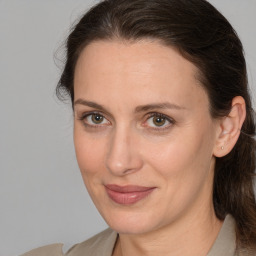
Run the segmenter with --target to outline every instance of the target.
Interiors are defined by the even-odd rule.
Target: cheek
[[[205,141],[201,137],[197,132],[198,137],[192,135],[192,133],[186,136],[184,132],[181,136],[175,136],[175,139],[161,146],[161,150],[151,151],[147,157],[149,163],[154,171],[154,180],[158,181],[165,196],[166,203],[162,205],[171,217],[172,214],[179,214],[197,201],[199,205],[210,196],[212,179],[213,169],[211,169],[212,156],[211,151],[211,144],[212,142],[204,137]],[[170,207],[171,204],[174,207]]]
[[[74,141],[77,160],[80,170],[85,182],[86,182],[89,177],[99,174],[103,168],[102,168],[105,151],[104,141],[100,140],[102,142],[100,143],[99,144],[99,140],[93,139],[86,136],[85,132],[75,129],[74,132]]]
[[[161,145],[161,150],[151,150],[151,152],[147,152],[147,157],[148,161],[147,161],[152,168],[164,181],[166,183],[173,183],[172,187],[176,186],[178,180],[182,180],[185,175],[189,175],[189,170],[191,161],[195,160],[193,158],[194,153],[189,150],[188,147],[183,147],[182,145],[172,142],[167,145]]]
[[[179,132],[175,133],[175,135],[160,143],[154,147],[147,146],[146,157],[150,166],[161,176],[167,186],[171,189],[177,188],[179,189],[185,189],[186,186],[191,184],[196,186],[205,179],[209,172],[211,164],[213,145],[213,141],[212,136],[206,126],[206,129],[199,130],[198,128],[189,127]]]
[[[74,141],[76,153],[77,160],[82,177],[87,190],[95,204],[97,205],[97,198],[101,198],[101,187],[102,176],[104,175],[104,169],[103,165],[104,161],[103,162],[105,152],[104,151],[104,146],[103,142],[99,143],[95,140],[88,138],[83,131],[81,133],[74,130]]]

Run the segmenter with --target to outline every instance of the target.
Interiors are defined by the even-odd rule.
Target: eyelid
[[[159,112],[151,112],[147,114],[147,118],[154,117],[162,117],[168,120],[169,122],[174,123],[175,121],[174,119],[167,115]]]
[[[104,124],[89,124],[84,121],[88,116],[95,114],[97,114],[101,116],[108,121],[109,124],[111,124],[111,123],[108,118],[106,118],[104,114],[99,111],[87,111],[89,112],[85,112],[80,115],[80,116],[78,115],[77,119],[83,122],[83,124],[87,127],[98,128],[109,125],[107,124],[108,125]]]
[[[172,118],[162,113],[156,112],[151,112],[146,115],[146,119],[144,123],[143,121],[143,126],[148,126],[146,125],[145,124],[150,118],[155,117],[161,117],[166,119],[169,123],[170,124],[160,127],[162,126],[156,127],[158,126],[153,127],[149,126],[147,127],[150,129],[161,131],[169,128],[174,124],[175,124],[175,120]]]

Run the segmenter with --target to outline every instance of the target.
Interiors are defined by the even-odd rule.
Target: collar
[[[111,256],[117,240],[118,234],[114,231],[109,228],[108,229],[86,241],[77,245],[76,245],[67,252],[66,256],[81,256],[85,255],[106,256]],[[214,243],[207,256],[237,256],[236,251],[236,244],[235,225],[235,221],[231,215],[227,215],[222,226],[217,238]]]
[[[236,239],[235,226],[235,222],[234,218],[230,215],[227,215],[224,221],[220,231],[212,247],[207,255],[208,256],[236,256]],[[109,240],[108,241],[112,239],[111,247],[107,242],[105,245],[105,252],[107,251],[110,253],[106,255],[112,256],[111,255],[114,248],[115,242],[112,240],[116,241],[118,235],[113,233],[112,232],[112,236],[109,236]]]
[[[235,222],[232,216],[231,215],[227,215],[220,231],[215,242],[207,255],[208,256],[235,256],[236,254],[236,241],[235,226]]]

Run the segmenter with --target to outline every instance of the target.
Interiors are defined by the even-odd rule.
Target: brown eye
[[[93,126],[98,125],[109,125],[110,123],[104,116],[98,113],[92,113],[87,115],[85,115],[87,116],[83,118],[83,120],[85,124]]]
[[[98,114],[92,114],[91,117],[91,121],[95,124],[101,124],[102,123],[104,119],[102,115]]]
[[[174,124],[174,120],[160,113],[153,113],[146,121],[147,126],[153,128],[157,128],[162,129],[167,128],[173,124]]]
[[[154,116],[156,117],[153,117],[152,121],[154,125],[160,127],[158,126],[163,126],[166,122],[166,118],[158,116]]]

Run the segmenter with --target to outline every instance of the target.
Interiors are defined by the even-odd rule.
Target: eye
[[[146,125],[153,128],[167,128],[172,124],[175,122],[170,118],[162,114],[158,113],[152,113],[148,119],[146,121]]]
[[[84,124],[88,126],[98,126],[107,125],[111,123],[102,115],[98,113],[88,113],[90,114],[86,114],[80,119],[83,120]]]
[[[156,117],[151,117],[150,120],[150,122],[156,126],[160,127],[165,125],[167,120],[165,119],[167,118],[162,117],[154,116]]]
[[[88,116],[87,115],[87,119],[89,123],[92,122],[90,123],[97,124],[102,124],[100,123],[104,122],[104,117],[102,115],[98,114],[92,114]]]

